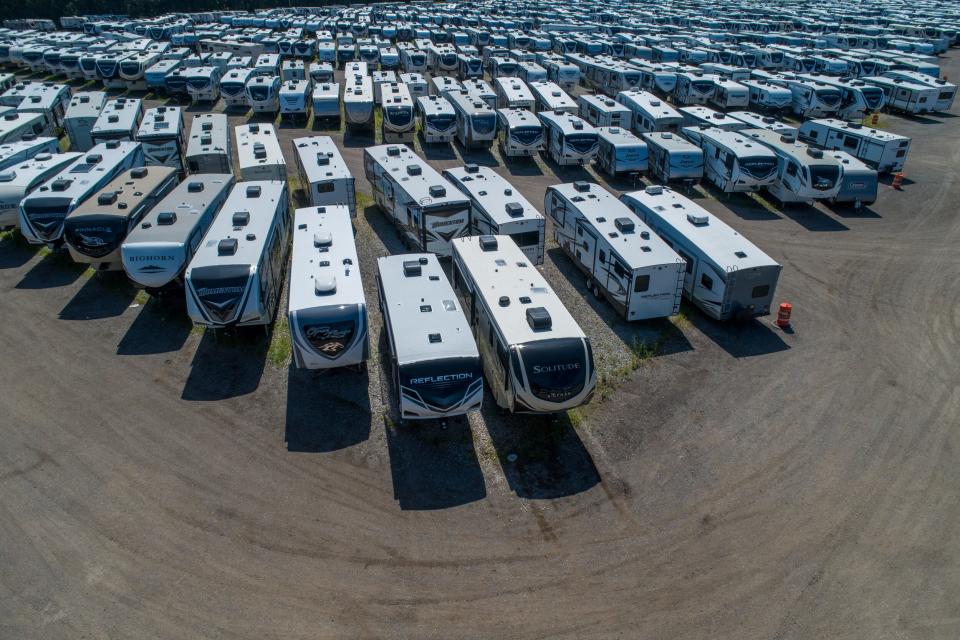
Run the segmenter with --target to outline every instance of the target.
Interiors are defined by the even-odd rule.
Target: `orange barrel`
[[[871,115],[871,121],[872,125],[876,126],[878,124],[879,120],[879,114],[875,113]]]
[[[899,172],[893,175],[892,187],[899,190],[902,188],[902,184],[904,177],[903,172]]]
[[[784,302],[786,303],[780,303],[776,322],[777,326],[782,328],[790,326],[790,320],[792,312],[792,304]]]

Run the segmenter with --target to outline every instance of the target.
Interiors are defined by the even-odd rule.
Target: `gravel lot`
[[[372,358],[365,372],[306,373],[290,368],[281,322],[269,339],[256,330],[223,337],[194,330],[177,304],[147,299],[118,278],[92,277],[69,261],[6,238],[0,244],[0,439],[0,638],[507,638],[960,638],[960,513],[958,347],[960,336],[957,198],[960,132],[956,114],[920,118],[882,117],[882,127],[913,137],[904,192],[883,187],[880,201],[864,213],[806,207],[779,208],[749,196],[719,199],[701,187],[694,196],[784,265],[777,298],[795,303],[794,331],[781,333],[768,318],[745,325],[716,324],[690,308],[672,321],[627,324],[585,290],[582,276],[552,242],[542,270],[594,343],[604,380],[600,397],[588,408],[554,420],[503,416],[488,397],[485,410],[465,420],[396,428],[381,364],[381,320],[371,305]],[[539,208],[547,185],[585,178],[606,184],[593,169],[558,169],[542,161],[503,163],[497,153],[417,148],[439,169],[475,162],[494,166]],[[368,299],[373,300],[375,257],[401,251],[399,237],[376,206],[365,206],[355,222]],[[362,194],[370,194],[360,161],[371,136],[319,130],[338,139]],[[289,139],[304,135],[303,127],[282,125],[279,130],[290,169],[294,168]],[[948,77],[958,76],[956,59],[942,64]]]

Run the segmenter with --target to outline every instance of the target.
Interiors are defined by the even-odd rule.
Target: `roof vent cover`
[[[630,219],[626,217],[619,217],[614,220],[614,222],[618,230],[623,233],[630,233],[634,232],[635,228],[634,222]]]
[[[429,189],[429,193],[431,197],[444,197],[446,194],[446,189],[441,185],[432,185]]]
[[[575,181],[574,184],[574,189],[579,192],[588,192],[590,189],[590,183],[583,181]]]
[[[235,255],[238,247],[238,240],[235,238],[227,238],[219,241],[218,246],[218,255],[221,256]]]
[[[159,212],[157,219],[157,224],[163,226],[167,226],[175,224],[177,217],[175,212]]]
[[[532,330],[537,331],[546,331],[551,329],[552,325],[552,320],[548,311],[543,307],[534,307],[526,309],[526,318],[528,323]]]
[[[250,211],[238,211],[233,214],[232,219],[232,223],[234,227],[241,227],[245,226],[249,223],[250,217]]]
[[[409,260],[403,262],[404,274],[407,277],[416,277],[421,275],[421,263],[417,260]]]
[[[497,250],[498,246],[498,242],[496,237],[492,235],[481,235],[479,239],[480,246],[483,251],[493,251]]]
[[[689,222],[695,225],[704,225],[708,224],[709,220],[709,216],[705,213],[687,212],[687,218]]]
[[[505,206],[506,213],[512,217],[519,217],[523,215],[523,207],[520,203],[514,202],[509,202]]]

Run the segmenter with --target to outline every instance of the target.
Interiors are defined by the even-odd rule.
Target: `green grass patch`
[[[190,331],[191,335],[203,336],[205,334],[206,328],[204,325],[193,324]]]
[[[382,110],[378,108],[375,108],[374,117],[374,134],[375,144],[382,144],[382,127],[383,119]]]
[[[360,210],[366,209],[367,207],[375,205],[376,203],[372,195],[360,191],[356,191],[356,201],[357,209]]]
[[[275,322],[267,355],[269,362],[275,366],[281,367],[287,364],[291,355],[291,339],[288,322],[286,315],[280,314]]]
[[[61,152],[66,152],[70,150],[71,144],[69,137],[63,136],[59,141],[59,147]]]
[[[136,294],[134,298],[134,303],[142,306],[147,304],[150,298],[150,297],[144,289],[139,289]]]

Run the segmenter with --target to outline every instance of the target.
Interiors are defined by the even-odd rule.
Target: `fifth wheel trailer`
[[[301,186],[308,192],[311,205],[318,206],[342,204],[346,206],[352,216],[356,216],[355,180],[332,138],[325,136],[309,136],[292,140]]]

